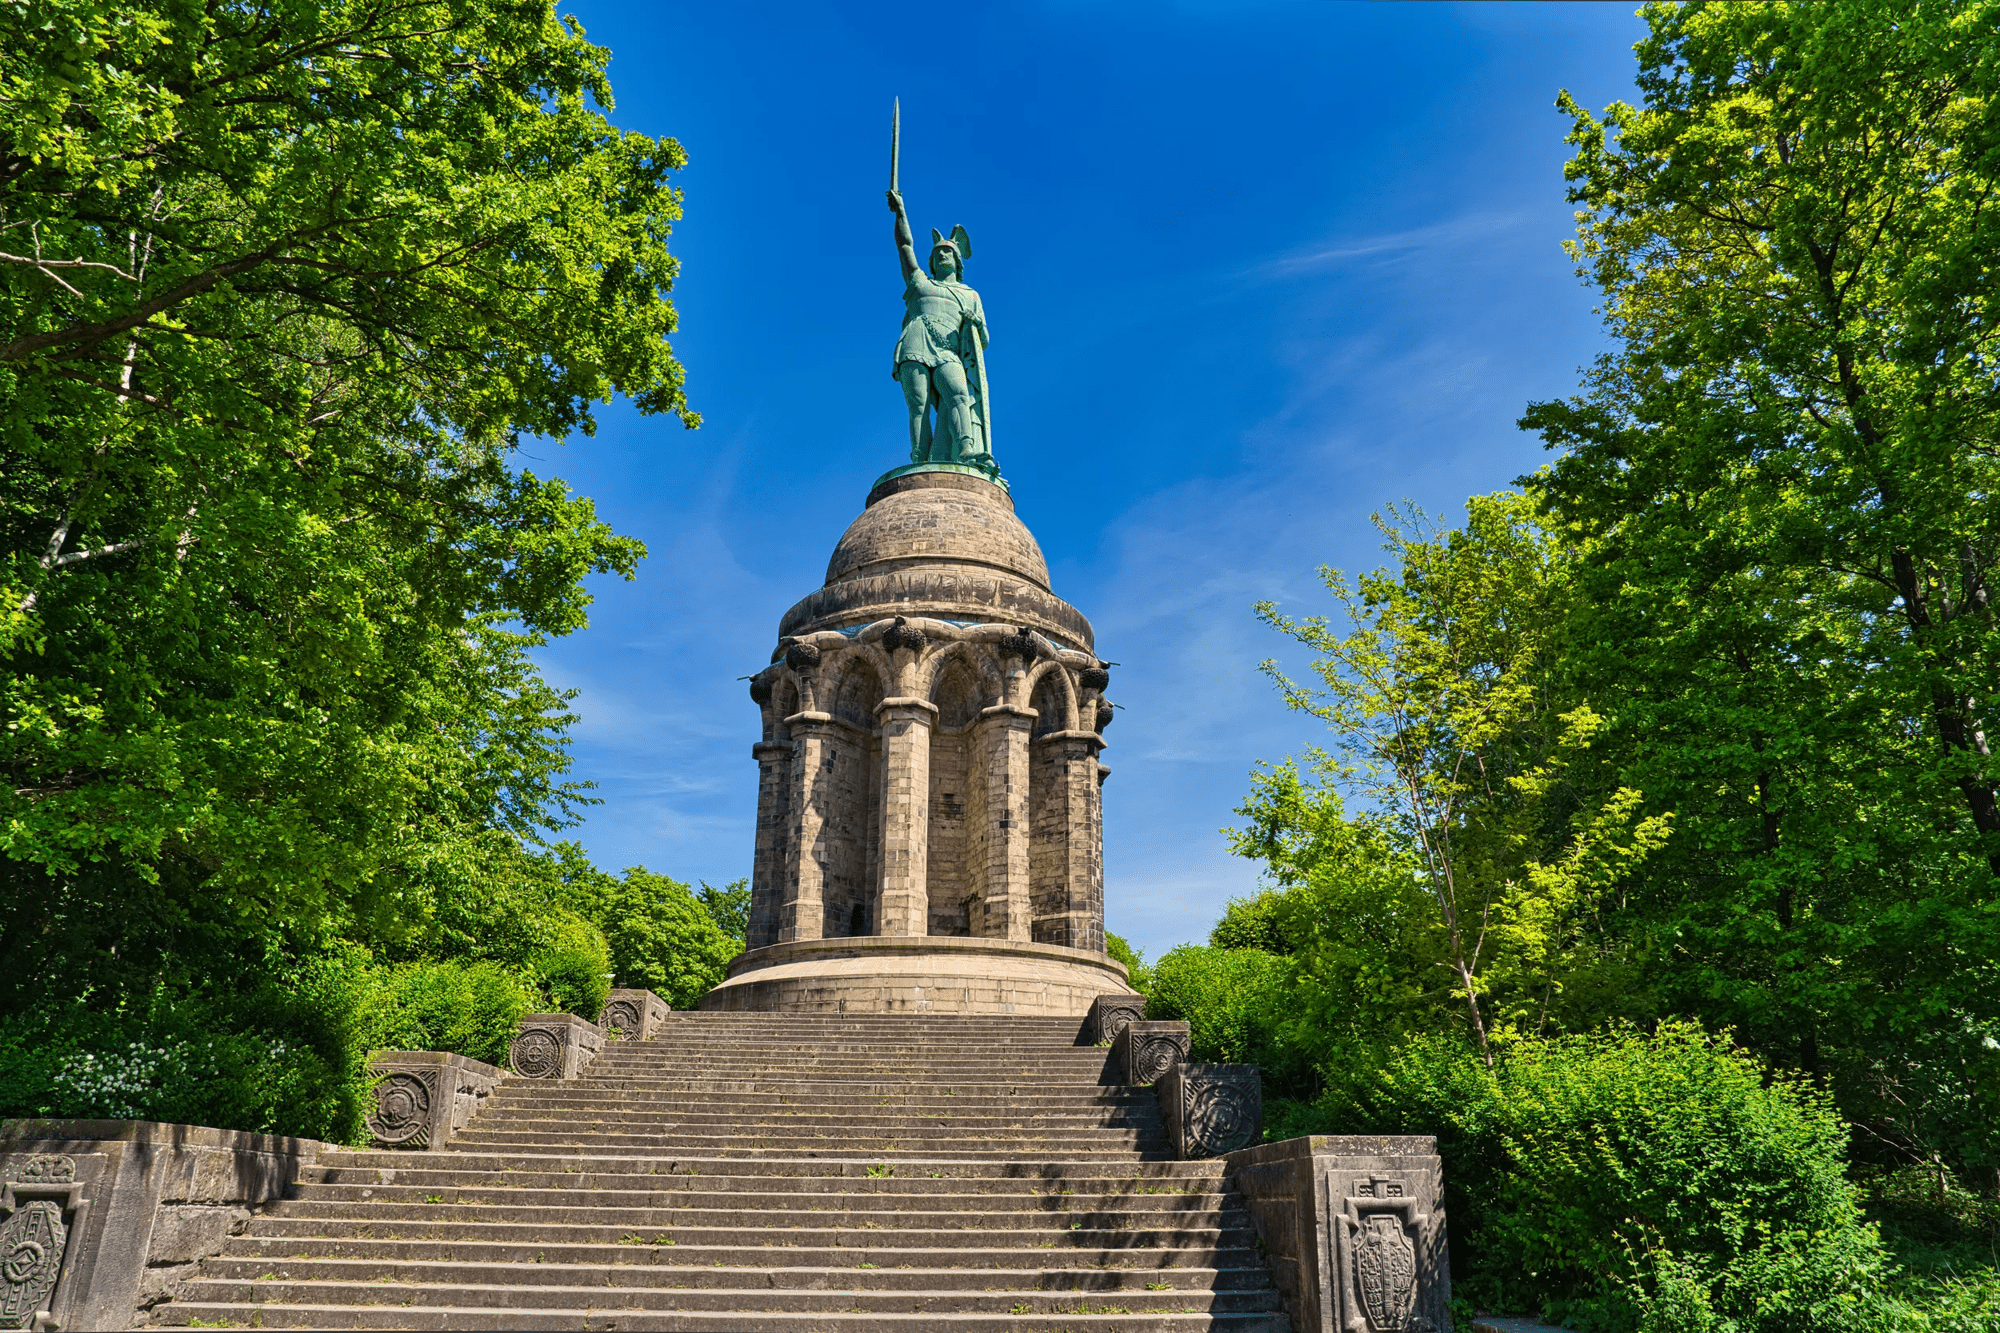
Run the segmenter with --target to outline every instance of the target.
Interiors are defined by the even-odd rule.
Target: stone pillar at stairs
[[[929,934],[928,858],[930,736],[938,708],[926,700],[904,695],[884,699],[875,712],[880,721],[884,751],[880,841],[882,871],[878,935],[905,937]]]
[[[987,839],[984,872],[986,916],[982,934],[1017,942],[1031,940],[1030,882],[1029,739],[1035,719],[1034,711],[1003,704],[983,710],[979,727],[980,748],[986,763]]]
[[[823,933],[823,872],[819,844],[827,819],[826,805],[832,794],[825,789],[832,772],[831,749],[837,724],[829,713],[815,711],[798,713],[786,719],[792,738],[790,797],[795,835],[787,855],[778,900],[777,942],[820,939]]]
[[[787,833],[793,747],[789,742],[760,742],[751,748],[759,769],[758,802],[753,869],[752,908],[747,930],[747,946],[754,949],[778,942],[778,904],[782,895],[776,882],[788,865]]]

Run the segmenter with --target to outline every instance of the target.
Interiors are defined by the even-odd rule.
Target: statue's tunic
[[[902,364],[913,361],[932,369],[948,362],[966,363],[978,354],[987,340],[983,309],[978,293],[964,284],[939,282],[920,270],[909,274],[905,295],[906,313],[892,368],[892,378],[899,377]]]

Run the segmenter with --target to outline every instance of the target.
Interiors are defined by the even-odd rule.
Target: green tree
[[[475,855],[488,829],[531,838],[563,824],[583,793],[565,778],[566,699],[539,679],[526,650],[584,624],[583,575],[632,571],[643,550],[596,520],[589,502],[514,465],[518,441],[591,430],[591,402],[618,393],[694,424],[668,344],[678,145],[610,126],[605,53],[545,4],[451,3],[131,7],[102,0],[23,0],[0,12],[0,434],[9,464],[0,474],[0,711],[0,844],[8,887],[0,911],[0,973],[20,988],[60,954],[105,985],[183,957],[330,916],[395,935],[424,867]]]
[[[609,942],[617,986],[650,989],[676,1009],[690,1009],[725,976],[728,965],[742,950],[742,940],[726,932],[701,900],[686,884],[635,866],[617,880],[608,882],[597,907],[597,919]]]
[[[1446,531],[1419,511],[1378,520],[1396,563],[1350,582],[1335,569],[1320,572],[1342,615],[1292,620],[1267,601],[1257,607],[1260,618],[1314,652],[1314,685],[1297,684],[1272,661],[1264,665],[1292,707],[1322,719],[1336,735],[1335,751],[1313,757],[1322,776],[1373,803],[1395,845],[1407,852],[1436,929],[1431,965],[1445,975],[1472,1039],[1490,1062],[1494,1036],[1541,1024],[1574,973],[1592,971],[1621,953],[1606,944],[1597,902],[1665,838],[1668,816],[1640,814],[1638,794],[1624,787],[1597,793],[1568,780],[1576,757],[1588,750],[1602,723],[1584,701],[1566,695],[1561,662],[1571,551],[1557,534],[1535,524],[1525,497],[1505,493],[1469,500],[1465,527]],[[1273,857],[1290,853],[1289,815],[1299,816],[1307,845],[1323,832],[1328,811],[1306,803],[1293,775],[1264,787],[1252,832],[1238,849]]]
[[[1579,573],[1574,669],[1606,716],[1625,778],[1676,817],[1677,835],[1636,887],[1630,905],[1673,950],[1668,1004],[1731,1026],[1774,1057],[1832,1077],[1873,1140],[1986,1168],[1996,1164],[1995,1046],[1982,1038],[2000,1012],[1992,946],[2000,825],[1990,733],[2000,689],[2000,641],[1987,584],[2000,548],[2000,379],[1995,378],[2000,220],[1990,203],[2000,180],[2000,10],[1987,3],[1847,3],[1648,5],[1637,78],[1644,102],[1591,115],[1564,96],[1575,154],[1567,170],[1581,225],[1571,253],[1600,292],[1612,344],[1574,400],[1533,404],[1523,422],[1564,452],[1531,486],[1552,523],[1573,528],[1593,553]],[[1957,1089],[1955,1129],[1905,1113],[1924,1087]]]

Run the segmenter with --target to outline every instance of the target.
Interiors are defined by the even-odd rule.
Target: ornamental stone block
[[[552,1013],[526,1015],[510,1050],[509,1065],[514,1074],[527,1078],[561,1080],[577,1078],[602,1049],[605,1034],[597,1026],[573,1014]]]
[[[322,1145],[314,1141],[153,1122],[90,1120],[11,1120],[0,1124],[0,1329],[123,1329],[137,1327],[150,1307],[162,1299],[258,1207],[284,1196],[287,1188],[315,1159]]]
[[[1114,1043],[1119,1035],[1130,1023],[1142,1020],[1146,1003],[1145,996],[1109,994],[1098,996],[1093,1002],[1084,1028],[1082,1045],[1108,1045]]]
[[[370,1070],[381,1077],[373,1090],[374,1105],[365,1121],[376,1147],[413,1150],[440,1149],[477,1113],[502,1077],[502,1070],[454,1053],[392,1050],[375,1052],[370,1059]]]
[[[1129,1021],[1114,1041],[1112,1066],[1124,1084],[1144,1086],[1156,1083],[1173,1067],[1186,1062],[1191,1042],[1191,1029],[1187,1023],[1178,1021],[1164,1022]]]
[[[1433,1138],[1418,1136],[1355,1137],[1315,1136],[1250,1147],[1225,1155],[1226,1178],[1242,1195],[1294,1329],[1302,1333],[1447,1333],[1452,1328],[1445,1214],[1441,1197],[1442,1171]]]
[[[671,1011],[667,1003],[648,989],[613,989],[608,994],[597,1025],[609,1035],[614,1033],[623,1040],[645,1040],[663,1023]]]
[[[1253,1064],[1184,1063],[1172,1066],[1154,1085],[1174,1154],[1180,1161],[1213,1158],[1257,1144],[1262,1132],[1261,1075]]]

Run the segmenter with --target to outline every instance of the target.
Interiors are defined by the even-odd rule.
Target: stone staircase
[[[1019,1017],[830,1016],[676,1013],[646,1041],[614,1043],[574,1082],[506,1079],[473,1123],[440,1152],[333,1151],[322,1155],[290,1198],[257,1216],[152,1318],[161,1327],[672,1330],[678,1333],[873,1333],[878,1330],[1120,1330],[1285,1333],[1289,1329],[1244,1208],[1214,1162],[1171,1162],[1151,1091],[1105,1084],[1108,1050],[1076,1045],[1079,1020]]]

